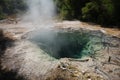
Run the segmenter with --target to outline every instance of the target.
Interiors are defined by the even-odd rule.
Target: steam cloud
[[[54,27],[54,23],[55,23],[53,19],[55,16],[56,12],[56,8],[53,0],[25,0],[26,5],[27,3],[28,9],[25,15],[23,16],[25,21],[30,22],[30,25],[29,26],[35,30],[29,34],[28,37],[37,39],[37,40],[41,39],[41,38],[45,40],[46,39],[49,41],[53,40],[56,33],[50,30],[53,29],[50,27]]]
[[[28,35],[29,39],[38,42],[36,43],[37,45],[41,44],[41,40],[45,41],[49,43],[54,42],[57,32],[56,33],[54,29],[54,32],[51,27],[55,27],[54,26],[55,21],[53,20],[56,14],[56,8],[55,4],[53,0],[25,0],[26,5],[27,3],[28,9],[24,17],[25,20],[33,24],[29,25],[35,30],[33,31],[29,34]],[[55,55],[57,55],[56,53]]]
[[[28,7],[28,9],[26,14],[25,17],[24,15],[25,19],[36,22],[40,21],[39,22],[39,24],[41,20],[42,25],[44,21],[45,22],[49,20],[53,20],[52,19],[55,15],[55,5],[53,1],[54,0],[27,0],[25,1]]]

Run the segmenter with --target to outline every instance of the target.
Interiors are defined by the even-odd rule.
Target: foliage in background
[[[91,2],[87,3],[86,3],[85,7],[82,8],[82,18],[86,21],[90,21],[102,24],[107,24],[111,23],[112,25],[113,20],[114,8],[113,4],[111,0],[92,0]]]
[[[84,21],[97,23],[103,25],[111,25],[120,26],[120,15],[119,17],[120,11],[120,0],[54,0],[56,4],[57,8],[57,12],[59,16],[61,19],[74,20],[80,20]],[[23,11],[26,9],[26,6],[24,2],[26,0],[0,0],[0,19],[4,19],[7,15],[18,13],[18,12]]]
[[[70,19],[68,20],[76,19],[80,19],[81,17],[81,8],[85,6],[85,3],[89,1],[90,0],[55,0],[57,6],[57,10],[59,14],[62,19]]]
[[[79,20],[83,20],[84,21],[97,23],[103,25],[114,25],[119,26],[120,24],[120,15],[119,17],[120,11],[120,0],[55,0],[56,4],[58,8],[57,9],[59,14],[62,19],[75,20],[75,19]]]
[[[120,0],[112,0],[112,1],[114,8],[114,18],[113,18],[116,24],[118,24],[120,27]]]
[[[0,19],[3,19],[8,15],[14,14],[19,12],[20,11],[25,10],[26,7],[24,1],[22,0],[0,0]]]

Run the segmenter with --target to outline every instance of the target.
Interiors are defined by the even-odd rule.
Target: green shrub
[[[85,21],[97,23],[103,25],[118,25],[119,27],[120,23],[120,15],[119,17],[120,11],[120,0],[55,0],[57,6],[57,10],[59,15],[62,19],[72,20],[76,19]]]
[[[0,20],[5,18],[5,14],[4,14],[2,9],[0,5]]]
[[[90,2],[88,3],[87,3],[85,7],[82,8],[82,18],[85,20],[90,21],[94,21],[95,22],[97,18],[99,11],[99,7],[96,2]]]
[[[0,19],[4,19],[7,15],[15,14],[19,12],[20,11],[22,11],[26,9],[26,6],[23,0],[1,0],[0,3]]]

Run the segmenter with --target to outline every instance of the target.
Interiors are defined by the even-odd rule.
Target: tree
[[[87,3],[86,3],[85,7],[82,8],[82,17],[84,20],[98,23],[103,24],[108,24],[114,21],[112,20],[114,12],[114,7],[112,1],[110,0],[92,0],[91,2]]]
[[[112,2],[114,6],[114,18],[113,18],[115,23],[116,23],[117,26],[120,26],[120,15],[119,17],[120,13],[120,0],[112,0]]]
[[[97,23],[103,25],[118,25],[119,27],[120,23],[120,18],[119,16],[120,12],[119,8],[120,10],[120,0],[55,0],[55,1],[57,5],[57,9],[60,16],[61,18],[62,16],[62,19],[72,20],[76,19],[85,21]]]
[[[0,3],[0,19],[6,18],[5,17],[5,15],[8,15],[17,13],[18,11],[22,11],[26,9],[26,8],[25,4],[23,0],[1,0]]]
[[[86,3],[85,7],[82,8],[82,18],[87,21],[94,21],[95,22],[97,18],[99,11],[99,7],[97,3],[95,2],[88,2],[90,3]]]
[[[55,0],[57,6],[58,12],[60,15],[61,18],[62,16],[62,19],[70,19],[68,20],[76,19],[80,19],[81,17],[81,9],[85,4],[85,3],[89,1],[90,0]]]

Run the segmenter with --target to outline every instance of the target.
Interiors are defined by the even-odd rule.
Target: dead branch
[[[72,61],[74,61],[85,62],[89,61],[89,59],[83,59],[85,60],[77,59],[70,58],[67,60]]]

